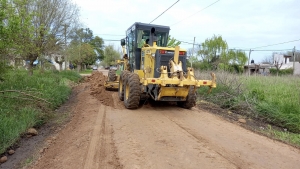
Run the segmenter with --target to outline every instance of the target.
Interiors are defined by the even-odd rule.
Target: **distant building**
[[[257,74],[267,76],[265,75],[269,75],[270,71],[270,68],[272,68],[275,66],[272,64],[255,64],[254,62],[249,65],[245,65],[244,67],[244,71],[246,75],[247,74],[248,76],[250,70],[250,75]]]
[[[274,54],[273,57],[273,64],[279,63],[277,64],[281,64],[283,65],[279,68],[282,70],[283,69],[293,69],[294,67],[294,75],[300,75],[300,65],[299,61],[295,61],[295,64],[293,61],[293,57],[288,55],[280,54]]]

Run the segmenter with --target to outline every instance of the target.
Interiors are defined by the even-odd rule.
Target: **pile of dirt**
[[[107,106],[115,107],[114,106],[114,102],[112,97],[112,93],[106,90],[104,85],[106,80],[107,80],[107,76],[106,76],[102,74],[104,73],[96,71],[98,72],[93,72],[92,75],[87,78],[87,80],[90,84],[91,95],[92,95],[96,98],[103,104]]]

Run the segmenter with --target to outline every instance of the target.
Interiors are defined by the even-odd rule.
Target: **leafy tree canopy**
[[[168,37],[168,41],[167,46],[173,47],[178,46],[182,43],[181,42],[177,40],[173,37],[172,38],[170,34]]]

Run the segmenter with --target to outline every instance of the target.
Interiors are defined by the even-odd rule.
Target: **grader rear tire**
[[[115,81],[117,77],[116,76],[116,71],[114,70],[109,70],[108,75],[109,81]]]
[[[196,105],[196,99],[197,101],[196,93],[194,91],[194,87],[190,87],[190,89],[188,95],[186,99],[186,101],[181,102],[177,102],[177,105],[184,108],[189,109],[190,109]]]
[[[134,109],[138,108],[140,101],[140,97],[141,93],[140,88],[140,80],[138,75],[134,73],[130,73],[125,81],[124,88],[124,104],[127,109]]]
[[[120,76],[119,82],[118,95],[120,100],[123,101],[124,99],[124,82],[125,82],[124,80],[126,79],[130,72],[126,70],[122,71],[122,72]]]

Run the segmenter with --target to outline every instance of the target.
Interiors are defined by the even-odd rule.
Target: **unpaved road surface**
[[[78,103],[73,109],[73,115],[72,120],[57,134],[48,148],[41,152],[41,158],[30,168],[37,169],[116,169],[122,168],[127,169],[190,169],[243,168],[259,169],[266,168],[273,169],[280,168],[287,169],[300,168],[300,153],[298,149],[251,132],[237,125],[224,120],[219,117],[204,111],[195,108],[188,110],[180,108],[175,105],[166,105],[149,103],[136,110],[127,110],[118,99],[117,92],[98,92],[104,97],[113,98],[98,100],[99,96],[95,90],[95,84],[91,78],[89,83],[82,84],[81,88],[87,88],[77,95]],[[96,79],[103,76],[99,75]]]

